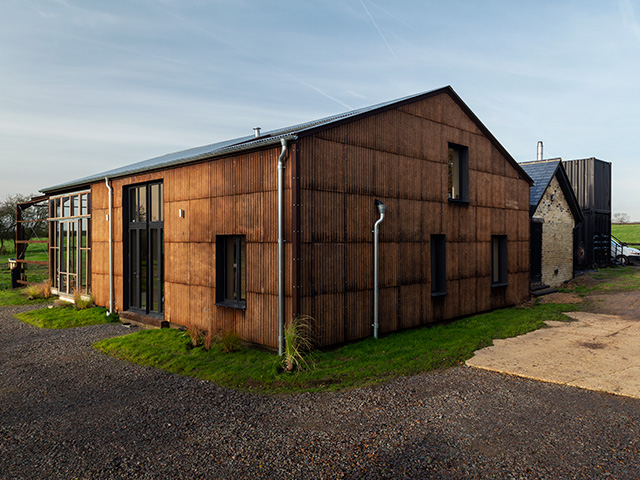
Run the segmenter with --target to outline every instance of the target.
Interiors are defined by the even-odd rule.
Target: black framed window
[[[491,239],[491,281],[493,287],[506,286],[508,281],[507,277],[508,273],[507,236],[505,235],[494,235]]]
[[[468,147],[451,143],[448,143],[448,197],[450,201],[468,203],[469,201],[469,172]]]
[[[446,235],[431,235],[431,292],[432,296],[444,295],[447,293],[446,284]]]
[[[246,236],[242,235],[221,235],[216,237],[216,304],[238,308],[246,308]]]
[[[162,316],[164,312],[164,239],[163,182],[156,182],[134,185],[126,187],[125,194],[126,204],[124,205],[125,219],[128,231],[124,238],[126,255],[125,260],[125,266],[127,285],[126,291],[127,295],[125,302],[129,309],[143,313]]]

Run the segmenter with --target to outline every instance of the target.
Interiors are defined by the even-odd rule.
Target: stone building
[[[560,158],[521,163],[522,167],[534,181],[534,185],[530,187],[531,247],[531,278],[532,290],[558,286],[564,282],[573,278],[574,274],[573,254],[574,250],[574,229],[583,219],[582,213]]]

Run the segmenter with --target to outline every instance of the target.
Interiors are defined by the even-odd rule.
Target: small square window
[[[438,296],[447,294],[446,283],[446,239],[445,235],[431,235],[431,290],[432,296]]]
[[[246,236],[242,235],[223,235],[216,238],[216,302],[221,305],[239,308],[246,308]]]
[[[493,287],[506,286],[507,284],[508,267],[507,256],[507,235],[493,235],[491,241],[491,281]]]
[[[468,147],[449,143],[448,148],[448,196],[449,200],[457,202],[463,202],[467,203],[469,200],[469,174]]]

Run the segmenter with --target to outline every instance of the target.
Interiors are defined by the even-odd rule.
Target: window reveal
[[[242,308],[246,308],[246,236],[242,235],[223,235],[216,238],[216,302],[221,305]]]
[[[468,147],[449,143],[448,150],[448,196],[449,200],[461,202],[469,202],[469,174],[468,151]]]
[[[508,281],[507,276],[508,276],[507,237],[506,235],[493,235],[491,241],[491,278],[492,286],[496,287],[501,286],[506,286]]]

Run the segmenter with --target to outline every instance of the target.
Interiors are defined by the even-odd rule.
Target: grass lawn
[[[22,305],[45,304],[50,303],[54,300],[41,298],[33,299],[29,299],[26,293],[26,288],[21,288],[19,289],[0,289],[0,306]]]
[[[611,224],[611,231],[612,235],[616,237],[621,241],[627,243],[635,243],[640,244],[640,224]]]
[[[96,343],[94,347],[103,352],[138,364],[151,366],[175,373],[212,381],[225,387],[252,391],[265,394],[336,390],[382,383],[392,378],[460,364],[472,356],[475,350],[492,344],[492,339],[512,337],[543,327],[545,320],[559,320],[566,319],[562,312],[576,310],[576,304],[538,304],[528,308],[509,308],[462,319],[449,323],[394,333],[377,340],[371,338],[327,351],[314,352],[310,357],[312,369],[290,373],[279,373],[278,357],[272,352],[244,346],[234,353],[223,353],[219,347],[213,347],[208,352],[202,347],[191,348],[189,334],[175,329],[146,330]]]
[[[12,251],[4,254],[0,255],[0,290],[5,290],[11,288],[11,272],[8,266],[8,259],[16,256]],[[7,246],[7,242],[5,242],[5,246]],[[13,244],[11,244],[12,249]]]
[[[16,257],[14,243],[5,241],[5,246],[6,252],[0,256],[0,290],[11,289],[11,272],[8,266],[8,259]],[[48,266],[29,264],[26,267],[26,273],[28,281],[35,283],[39,283],[48,280]],[[25,256],[26,260],[43,261],[48,261],[47,247],[43,244],[32,244],[28,246]]]
[[[601,293],[605,293],[625,291],[631,291],[640,289],[640,269],[632,266],[624,267],[620,267],[612,266],[612,267],[601,269],[591,275],[598,283],[591,285],[578,285],[572,288],[560,288],[559,291],[564,292],[572,292],[577,294],[583,296],[596,292]]]
[[[40,328],[59,329],[80,327],[101,324],[117,322],[118,318],[117,315],[106,316],[107,309],[100,307],[89,308],[81,310],[77,310],[71,305],[45,308],[22,313],[16,314],[16,318]]]
[[[597,280],[600,282],[593,288],[595,290],[607,292],[618,291],[630,291],[640,289],[640,269],[633,267],[609,267],[611,268],[602,269],[592,275]]]

